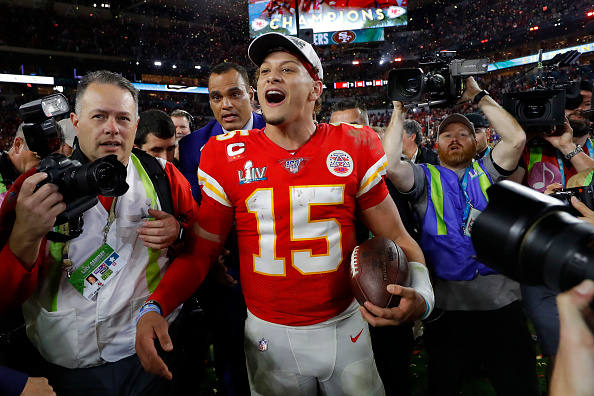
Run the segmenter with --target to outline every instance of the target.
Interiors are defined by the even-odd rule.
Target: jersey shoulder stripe
[[[207,195],[224,206],[231,207],[232,204],[228,197],[223,188],[215,179],[199,168],[198,171],[198,178],[199,184],[203,187],[202,191]]]

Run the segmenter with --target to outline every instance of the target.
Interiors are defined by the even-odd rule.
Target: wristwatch
[[[178,221],[180,228],[179,233],[176,239],[172,244],[173,246],[177,246],[181,245],[184,241],[185,240],[186,232],[184,226],[181,222]]]
[[[161,305],[158,301],[154,300],[147,300],[143,305],[141,308],[141,309],[148,305],[154,305],[157,307],[162,314],[162,309]]]
[[[490,96],[490,94],[485,90],[483,90],[477,94],[473,99],[473,103],[478,104],[483,97],[486,96]]]
[[[583,149],[581,145],[577,145],[575,149],[569,153],[565,155],[566,160],[570,160],[576,155],[583,151]]]

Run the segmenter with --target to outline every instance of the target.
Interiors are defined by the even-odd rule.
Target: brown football
[[[383,237],[374,237],[362,243],[354,249],[351,257],[350,284],[354,295],[361,306],[366,300],[382,308],[394,307],[399,305],[400,297],[390,294],[385,287],[390,284],[396,284],[408,287],[408,276],[409,270],[408,261],[401,248],[394,243],[391,239]]]

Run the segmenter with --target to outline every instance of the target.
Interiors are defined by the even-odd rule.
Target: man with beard
[[[585,81],[581,81],[581,90],[582,102],[576,109],[565,109],[566,123],[562,134],[544,135],[537,135],[529,141],[524,149],[521,160],[515,180],[522,180],[522,184],[539,191],[544,192],[549,185],[553,185],[551,189],[560,188],[565,188],[569,179],[577,173],[594,166],[594,149],[590,138],[591,126],[589,120],[582,116],[580,112],[591,109],[592,85]],[[544,357],[548,359],[547,370],[547,380],[551,376],[555,363],[559,342],[560,326],[556,298],[558,294],[543,286],[522,285],[522,305],[528,317],[535,326],[538,341]]]
[[[394,101],[395,109],[384,139],[388,163],[388,177],[410,201],[422,224],[420,244],[433,275],[436,301],[434,312],[425,322],[424,340],[429,359],[429,395],[459,395],[464,375],[475,368],[477,363],[482,364],[498,395],[538,395],[538,386],[535,368],[535,350],[520,303],[521,298],[519,284],[474,260],[475,253],[470,237],[470,229],[475,218],[488,204],[486,189],[494,183],[506,178],[515,170],[525,142],[525,133],[517,122],[469,77],[461,101],[473,100],[501,135],[501,142],[484,158],[474,162],[477,144],[473,124],[461,114],[452,114],[445,118],[439,126],[437,148],[442,165],[417,164],[401,159],[403,131],[402,103]]]

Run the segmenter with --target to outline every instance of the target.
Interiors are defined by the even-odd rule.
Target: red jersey
[[[377,134],[371,128],[346,124],[333,125],[321,124],[308,142],[293,154],[273,143],[262,130],[236,131],[211,138],[204,147],[198,175],[203,194],[201,213],[215,211],[222,217],[212,216],[213,221],[199,220],[201,227],[211,233],[220,234],[225,225],[234,220],[238,236],[242,286],[247,306],[255,316],[270,322],[294,326],[315,324],[333,317],[345,310],[354,299],[349,284],[350,255],[355,245],[355,212],[367,209],[381,203],[388,194],[383,178],[388,163]]]

